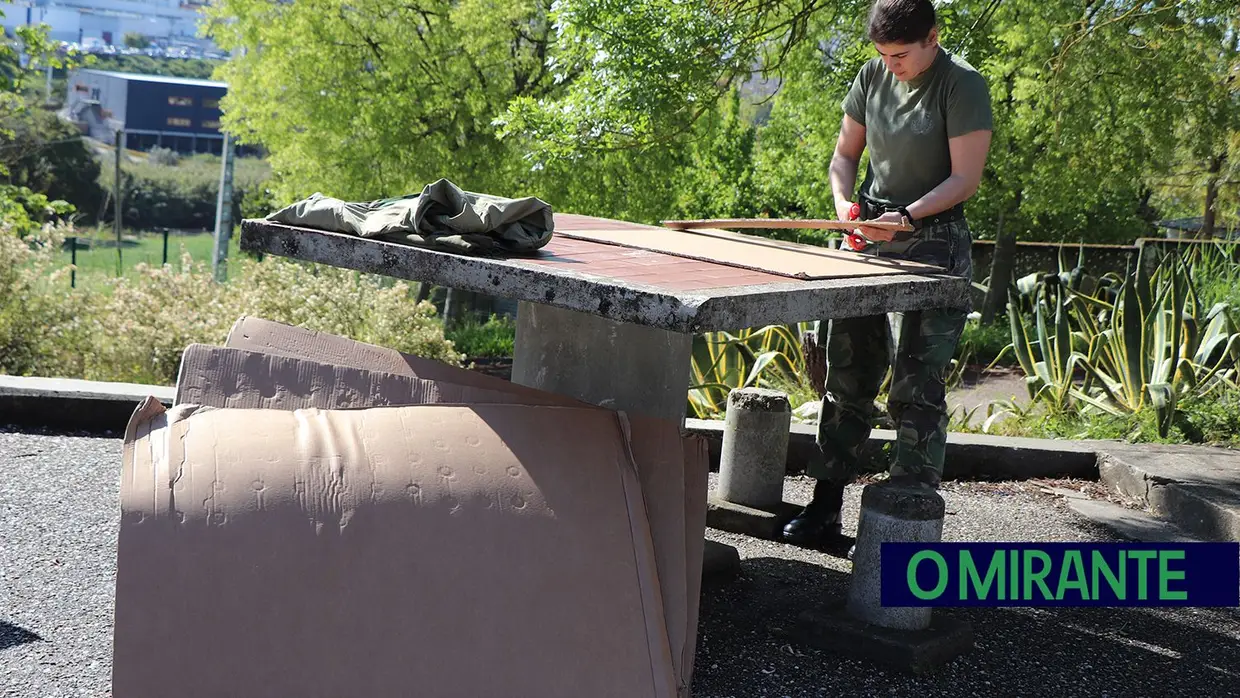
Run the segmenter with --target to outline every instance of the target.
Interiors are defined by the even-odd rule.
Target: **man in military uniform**
[[[843,103],[844,116],[829,172],[839,218],[847,221],[863,149],[870,148],[869,166],[859,192],[860,231],[871,241],[862,253],[932,264],[971,279],[971,237],[962,205],[978,188],[990,143],[992,115],[986,81],[972,66],[939,46],[935,10],[930,0],[875,0],[868,18],[868,36],[880,55],[861,67]],[[817,439],[821,458],[809,464],[808,473],[817,479],[812,501],[783,530],[786,542],[830,551],[842,541],[840,513],[844,489],[857,475],[861,451],[869,436],[875,398],[889,366],[894,370],[887,407],[897,432],[890,478],[937,489],[942,474],[947,421],[944,381],[966,320],[968,308],[945,308],[900,314],[897,353],[889,357],[886,315],[838,319],[830,322],[826,340],[827,376]],[[866,221],[903,222],[916,227],[912,233],[894,233],[863,225]]]

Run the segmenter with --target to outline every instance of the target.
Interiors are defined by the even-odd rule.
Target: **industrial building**
[[[220,101],[228,91],[225,83],[193,79],[81,69],[72,72],[68,77],[64,116],[92,138],[109,143],[114,142],[116,131],[123,129],[126,135],[126,148],[145,151],[157,146],[183,153],[221,153],[224,136],[220,129]]]
[[[79,44],[84,48],[95,44],[109,46],[123,45],[123,37],[130,33],[144,36],[153,41],[210,47],[215,44],[197,37],[201,16],[199,10],[207,3],[203,0],[9,0],[0,4],[3,14],[0,23],[11,35],[19,26],[48,24],[50,41]]]

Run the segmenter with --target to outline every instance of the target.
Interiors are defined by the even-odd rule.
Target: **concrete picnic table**
[[[258,220],[244,220],[241,226],[240,249],[475,292],[518,301],[512,382],[561,394],[596,405],[683,421],[690,382],[692,341],[696,333],[962,305],[968,302],[970,280],[949,275],[935,267],[721,231],[684,231],[574,214],[555,213],[555,237],[533,257],[495,258],[465,255]],[[804,278],[770,271],[771,267],[789,268],[790,255],[799,255],[820,273]],[[781,257],[781,265],[762,258],[771,254]]]

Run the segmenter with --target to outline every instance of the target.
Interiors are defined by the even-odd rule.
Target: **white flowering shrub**
[[[49,228],[33,240],[0,233],[0,373],[68,377],[165,385],[174,385],[183,349],[190,343],[222,344],[234,322],[244,314],[340,335],[457,365],[464,358],[446,338],[430,302],[416,303],[409,285],[341,269],[268,258],[260,263],[245,258],[230,261],[230,280],[220,285],[212,279],[210,267],[183,257],[177,265],[137,265],[137,276],[110,280],[91,291],[69,289],[68,269],[60,265],[59,249],[65,231]]]

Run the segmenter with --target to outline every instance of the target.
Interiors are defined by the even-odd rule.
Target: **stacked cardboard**
[[[117,583],[113,696],[161,695],[382,696],[687,696],[693,669],[705,512],[707,453],[704,441],[682,436],[679,424],[607,410],[399,352],[253,318],[241,319],[222,348],[194,344],[186,350],[172,410],[148,399],[136,411],[125,438]]]

